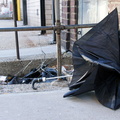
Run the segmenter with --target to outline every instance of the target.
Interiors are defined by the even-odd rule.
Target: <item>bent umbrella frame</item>
[[[87,33],[84,36],[74,43],[73,50],[73,61],[74,69],[73,78],[69,86],[69,88],[71,91],[65,94],[64,97],[73,96],[79,95],[93,90],[95,91],[95,94],[99,102],[103,105],[107,107],[115,110],[119,108],[120,106],[120,46],[118,30],[118,16],[117,9],[111,12],[111,13],[95,26]],[[81,72],[84,67],[88,68],[82,74]]]

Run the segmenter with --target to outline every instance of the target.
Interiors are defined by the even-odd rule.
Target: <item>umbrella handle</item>
[[[32,87],[35,91],[36,90],[38,89],[34,86],[36,82],[37,83],[43,82],[42,78],[37,78],[39,79],[33,79],[31,85],[32,83]]]

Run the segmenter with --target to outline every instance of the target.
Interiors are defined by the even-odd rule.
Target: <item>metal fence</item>
[[[57,62],[58,76],[62,75],[61,74],[61,30],[70,29],[86,28],[90,28],[96,25],[94,24],[85,24],[69,25],[61,25],[60,22],[60,13],[59,0],[55,0],[55,5],[56,9],[55,14],[56,12],[56,25],[52,26],[48,26],[32,27],[17,27],[17,25],[15,13],[15,9],[14,10],[14,26],[16,27],[4,28],[0,28],[0,32],[8,32],[12,31],[15,32],[16,42],[16,53],[17,59],[20,59],[19,48],[18,35],[18,31],[31,31],[46,30],[52,30],[56,31],[57,51]],[[14,0],[13,1],[13,6],[14,6]],[[16,7],[13,7],[14,8]]]

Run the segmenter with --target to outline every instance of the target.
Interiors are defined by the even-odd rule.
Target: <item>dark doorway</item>
[[[45,0],[40,0],[40,5],[41,17],[41,26],[46,26],[46,22],[45,11]],[[41,34],[45,34],[46,32],[47,31],[43,30],[42,29]]]
[[[23,25],[27,25],[28,24],[27,15],[27,1],[25,0],[21,1],[23,2]]]
[[[18,20],[17,11],[17,2],[18,1],[14,0],[14,7],[15,11],[14,12],[16,20]]]

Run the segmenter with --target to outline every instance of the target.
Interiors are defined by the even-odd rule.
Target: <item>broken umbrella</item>
[[[74,43],[73,50],[73,59],[74,69],[73,78],[69,86],[69,88],[71,91],[65,94],[64,97],[80,95],[81,94],[94,90],[97,98],[100,103],[109,108],[114,109],[114,110],[119,108],[120,106],[120,51],[119,47],[120,45],[119,41],[118,26],[118,16],[117,9],[113,11],[106,17],[94,27],[87,33],[84,36]],[[84,69],[84,74],[82,73],[81,72],[83,68],[87,68],[89,70],[85,71]]]

